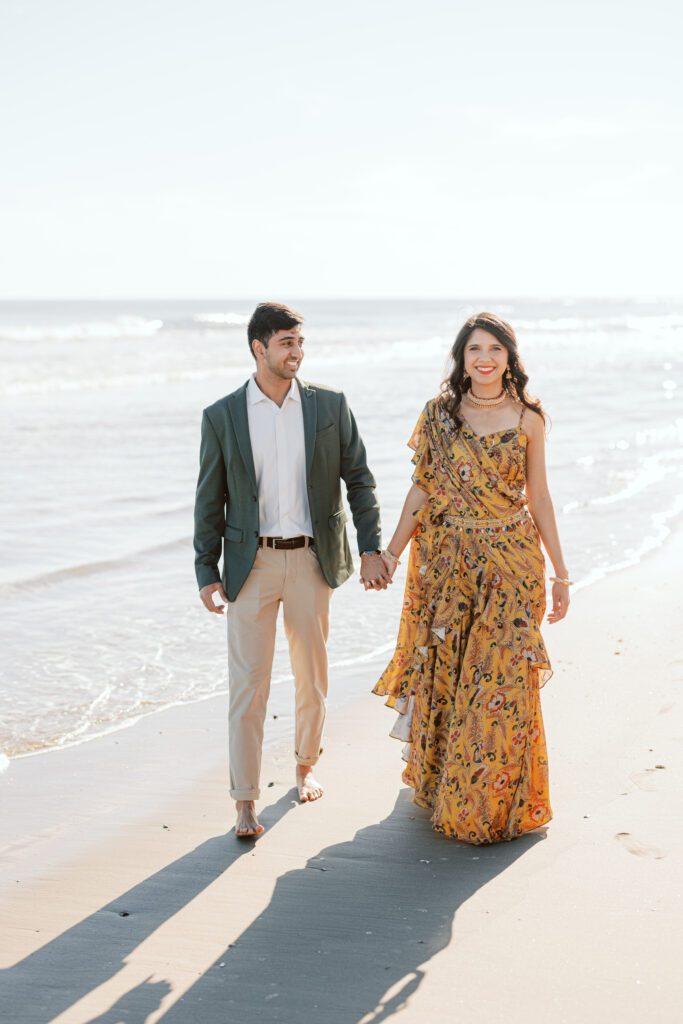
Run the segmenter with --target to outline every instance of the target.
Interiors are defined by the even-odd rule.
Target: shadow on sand
[[[412,803],[412,791],[402,790],[389,817],[358,832],[351,841],[324,848],[303,867],[279,877],[268,907],[160,1019],[165,1024],[250,1024],[254,1022],[353,1024],[386,1021],[400,1010],[423,981],[425,964],[449,943],[458,907],[543,838],[538,834],[490,847],[473,847],[439,837],[431,831],[427,814]],[[45,1024],[122,969],[127,955],[210,884],[252,844],[236,848],[218,836],[170,865],[0,975],[2,1019],[15,1024]],[[132,989],[88,1024],[143,1024],[168,993],[168,983],[150,980]],[[290,792],[259,816],[271,829],[293,804]]]
[[[154,982],[151,977],[126,993],[111,1006],[108,1010],[94,1018],[89,1019],[88,1024],[126,1024],[136,1022],[144,1023],[153,1012],[157,1011],[162,1001],[171,992],[171,986],[169,982],[163,981]]]
[[[474,847],[440,837],[431,830],[429,816],[412,802],[412,790],[403,789],[390,815],[382,822],[359,831],[351,841],[325,848],[302,868],[281,876],[266,910],[160,1020],[165,1024],[230,1024],[259,1022],[349,1024],[385,1022],[400,1010],[423,981],[425,964],[449,943],[458,907],[544,837],[541,833],[491,847]],[[444,1011],[450,1013],[448,992],[444,992]]]
[[[0,971],[0,1021],[4,1024],[47,1024],[86,995],[116,975],[125,965],[126,958],[145,940],[207,888],[240,857],[253,851],[253,843],[236,841],[232,835],[210,838],[192,851],[149,877],[10,968]],[[90,1024],[144,1024],[150,1014],[157,1010],[171,987],[167,982],[137,985],[106,1012],[91,1019]],[[292,790],[259,815],[266,828],[273,828],[295,804]]]

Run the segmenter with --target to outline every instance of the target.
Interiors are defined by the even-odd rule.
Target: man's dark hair
[[[253,340],[259,340],[267,348],[268,342],[275,333],[282,330],[288,330],[302,324],[304,319],[300,314],[283,304],[271,302],[264,302],[258,304],[248,324],[248,343],[251,354],[256,358],[253,349]]]

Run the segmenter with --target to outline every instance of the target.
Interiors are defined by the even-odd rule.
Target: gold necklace
[[[475,396],[471,390],[465,393],[467,398],[473,405],[482,408],[489,408],[501,405],[507,399],[507,393],[504,388],[497,397],[488,399]]]

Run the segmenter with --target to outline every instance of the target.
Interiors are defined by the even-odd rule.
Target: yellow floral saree
[[[548,763],[538,690],[552,673],[539,627],[545,610],[545,566],[537,532],[525,505],[526,437],[520,426],[480,437],[465,424],[459,432],[437,398],[424,408],[409,443],[415,451],[413,481],[429,498],[416,515],[418,525],[411,542],[403,611],[395,654],[373,692],[387,697],[387,704],[403,714],[402,728],[392,733],[408,739],[403,780],[414,789],[415,802],[432,811],[433,829],[450,837],[477,844],[510,840],[549,821]]]

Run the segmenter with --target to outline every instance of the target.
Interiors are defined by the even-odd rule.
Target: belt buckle
[[[305,535],[300,535],[296,537],[288,538],[265,536],[260,539],[260,547],[268,547],[274,550],[294,550],[303,547],[313,547],[313,539]]]

